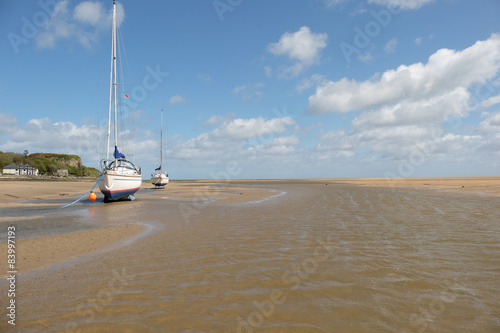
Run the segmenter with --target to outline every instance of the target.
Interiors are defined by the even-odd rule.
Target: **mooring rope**
[[[104,174],[102,174],[98,181],[96,183],[92,188],[92,189],[85,194],[81,197],[73,202],[68,204],[61,207],[59,209],[67,207],[79,201],[92,192],[93,190],[101,180],[103,178]]]

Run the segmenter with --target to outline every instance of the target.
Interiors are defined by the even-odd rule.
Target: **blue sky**
[[[119,147],[142,168],[145,179],[159,164],[160,109],[164,110],[164,167],[173,179],[389,177],[500,175],[500,2],[493,0],[474,1],[458,0],[296,0],[292,1],[206,0],[137,1],[123,0],[119,4],[120,33],[124,48],[121,54],[123,74],[120,96],[125,104]],[[97,167],[104,152],[108,97],[110,54],[112,1],[76,1],[41,0],[32,2],[4,1],[0,4],[1,63],[0,90],[0,151],[78,153],[85,165]]]

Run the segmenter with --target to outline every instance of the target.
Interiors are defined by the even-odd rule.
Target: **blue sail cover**
[[[118,151],[117,145],[116,147],[115,145],[114,155],[115,159],[124,158],[125,158],[125,155],[124,155]]]
[[[161,164],[159,167],[154,170],[157,171],[161,170]]]

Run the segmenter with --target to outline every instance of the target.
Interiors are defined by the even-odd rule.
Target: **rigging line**
[[[125,149],[130,156],[133,163],[135,164],[135,126],[127,126],[132,122],[133,124],[133,118],[135,114],[129,110],[128,114],[125,114],[126,107],[122,109],[123,117],[121,120],[123,121],[123,127],[127,134],[127,140],[122,140],[122,144],[125,143]],[[119,46],[118,52],[120,53],[119,62],[120,60],[120,73],[122,76],[122,81],[124,81],[124,72],[123,67],[124,63],[127,70],[127,74],[130,78],[131,73],[124,41],[122,31],[119,26],[117,30],[119,41],[120,41]],[[126,95],[122,86],[122,95],[121,93],[123,104],[125,106],[125,99],[122,97]]]
[[[121,136],[120,142],[122,151],[128,156],[129,149],[129,145],[128,138],[124,140],[124,133],[126,133],[128,129],[127,119],[127,115],[125,112],[125,98],[124,100],[125,91],[124,87],[120,85],[119,94],[119,117],[120,127],[122,130],[119,135]],[[119,78],[120,82],[124,82],[123,60],[123,56],[122,56],[124,48],[123,37],[120,29],[118,26],[117,30],[118,46],[117,50],[118,54],[119,72]]]
[[[123,51],[123,57],[120,57],[120,59],[124,59],[125,65],[126,65],[127,73],[130,77],[131,76],[131,72],[128,60],[128,58],[122,33],[120,27],[118,27],[118,32],[120,40],[120,53],[122,49]],[[124,72],[123,70],[123,61],[121,60],[122,61],[121,66],[122,76]]]
[[[92,188],[92,189],[85,194],[81,197],[73,202],[63,206],[58,209],[60,209],[65,208],[79,201],[92,192],[93,190],[101,180],[103,178],[104,174],[104,172],[96,183]]]

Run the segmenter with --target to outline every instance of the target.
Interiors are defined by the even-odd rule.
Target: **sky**
[[[387,177],[500,176],[500,2],[496,0],[203,0],[136,1],[123,0],[117,3],[119,31],[119,149],[141,168],[146,180],[160,163],[160,116],[163,109],[163,169],[173,179],[222,179]],[[42,0],[25,2],[5,0],[0,2],[0,151],[78,154],[86,166],[99,168],[99,161],[105,158],[110,73],[112,1]]]

